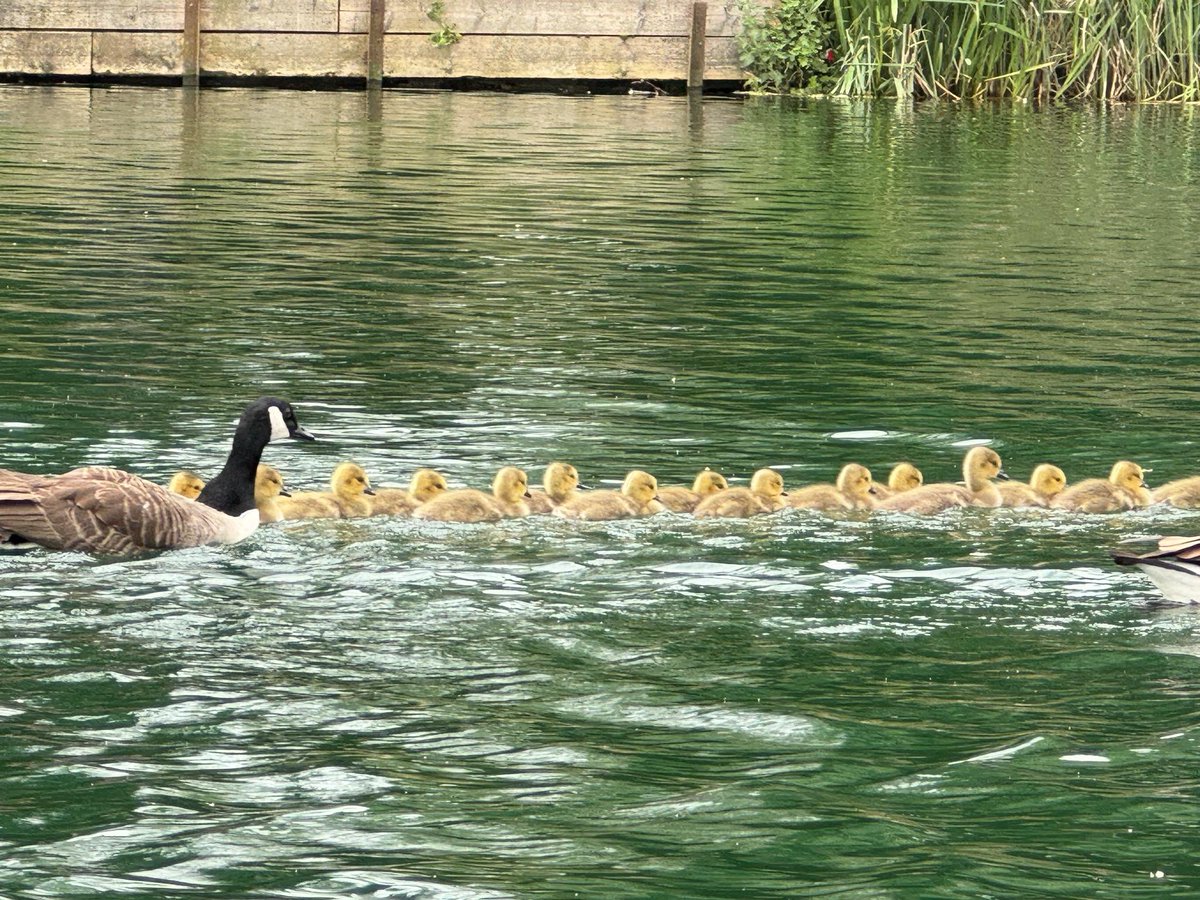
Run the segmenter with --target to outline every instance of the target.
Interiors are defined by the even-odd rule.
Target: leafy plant
[[[760,0],[739,0],[741,26],[737,37],[741,64],[749,73],[747,84],[751,90],[778,93],[797,91],[813,92],[822,90],[829,81],[828,74],[835,57],[828,43],[832,27],[825,13],[823,0],[781,0],[776,4],[764,8]]]
[[[834,93],[977,99],[992,97],[1037,100],[1079,99],[1196,101],[1200,96],[1200,20],[1194,0],[828,0],[844,62]]]
[[[461,40],[463,36],[452,23],[447,20],[444,0],[433,0],[426,12],[428,18],[440,27],[430,35],[430,39],[436,46],[449,46]]]
[[[749,73],[749,89],[773,92],[818,92],[852,96],[971,99],[1003,97],[1021,100],[1200,101],[1200,5],[1194,0],[738,0],[743,22],[738,36],[741,61]]]

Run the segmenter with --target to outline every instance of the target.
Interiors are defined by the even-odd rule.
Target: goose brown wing
[[[89,467],[71,471],[48,481],[40,493],[42,512],[57,536],[60,548],[106,554],[196,546],[213,540],[220,531],[220,514],[202,505],[173,494],[160,486],[120,470]]]
[[[1192,560],[1200,559],[1200,537],[1193,536],[1187,537],[1172,536],[1159,539],[1159,552],[1146,555],[1157,556],[1173,556],[1181,559]]]
[[[40,497],[54,479],[7,470],[0,469],[0,543],[16,538],[26,540],[54,549],[65,549],[56,530],[44,513]]]

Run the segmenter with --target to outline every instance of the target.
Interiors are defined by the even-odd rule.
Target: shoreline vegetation
[[[1190,0],[996,0],[782,0],[766,8],[752,0],[739,0],[743,23],[738,35],[741,62],[749,73],[747,89],[761,93],[938,99],[1045,101],[1076,100],[1190,103],[1200,101],[1200,9]]]

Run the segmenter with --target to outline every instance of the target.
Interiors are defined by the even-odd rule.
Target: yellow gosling
[[[706,468],[696,476],[691,488],[680,486],[659,487],[658,499],[666,509],[679,513],[691,513],[705,497],[728,489],[728,484],[723,475]]]
[[[640,470],[632,470],[627,475],[619,491],[601,490],[579,493],[553,510],[553,514],[565,518],[589,521],[596,521],[642,517],[663,511],[664,507],[657,501],[658,487],[656,479],[648,473]]]
[[[173,493],[195,500],[199,496],[205,485],[204,481],[195,473],[187,470],[183,470],[173,475],[166,488]]]
[[[444,477],[437,471],[425,467],[414,472],[407,489],[391,488],[377,489],[373,498],[371,515],[381,516],[411,517],[416,509],[424,503],[448,491],[448,486]]]
[[[892,496],[892,495],[914,489],[923,485],[923,475],[917,467],[907,462],[901,462],[892,468],[886,486],[875,482],[875,499],[877,503]]]
[[[419,519],[461,523],[494,522],[506,518],[529,516],[527,474],[516,467],[502,467],[493,480],[491,495],[476,489],[463,489],[448,491],[437,495],[419,506],[413,513],[413,517]]]
[[[284,490],[282,474],[274,467],[260,463],[256,470],[255,489],[255,500],[259,513],[261,523],[267,523],[281,521],[284,517],[279,505],[279,498],[291,496]]]
[[[335,468],[330,480],[330,490],[322,492],[299,492],[279,500],[279,507],[284,519],[363,517],[370,515],[371,510],[369,481],[363,468],[355,463],[345,462]]]
[[[998,507],[1002,500],[993,479],[998,478],[1005,479],[1000,456],[990,447],[976,446],[965,454],[962,466],[964,484],[941,483],[925,485],[894,495],[879,503],[877,509],[902,512],[914,515],[934,515],[956,507],[973,506]]]
[[[731,488],[708,496],[695,508],[694,515],[699,518],[712,517],[742,518],[770,513],[784,508],[787,501],[782,476],[774,470],[765,467],[755,472],[748,488],[743,487]]]
[[[1050,505],[1054,508],[1091,513],[1111,513],[1148,506],[1152,501],[1152,496],[1144,481],[1144,469],[1132,461],[1123,460],[1114,464],[1108,479],[1087,479],[1066,489],[1052,500]]]
[[[543,476],[543,490],[531,490],[528,504],[532,514],[549,514],[556,507],[568,501],[578,493],[579,479],[577,470],[574,466],[564,462],[557,461],[551,463],[546,469]]]
[[[1156,503],[1164,503],[1181,508],[1195,508],[1200,507],[1200,476],[1193,476],[1165,483],[1152,491],[1152,501]]]
[[[876,504],[874,485],[870,471],[862,465],[851,463],[841,468],[835,484],[820,484],[808,486],[788,493],[788,505],[794,508],[803,508],[827,511],[872,509]]]
[[[331,491],[340,513],[343,518],[367,517],[371,515],[373,490],[371,490],[368,476],[360,465],[350,462],[345,462],[336,467],[331,478]]]
[[[997,486],[1001,496],[1001,505],[1005,507],[1046,507],[1050,505],[1051,500],[1065,489],[1067,482],[1065,474],[1061,468],[1050,464],[1040,464],[1033,470],[1028,484],[1016,482],[1007,482]]]

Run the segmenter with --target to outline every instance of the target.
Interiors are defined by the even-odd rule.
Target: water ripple
[[[680,485],[709,465],[744,485],[758,466],[777,465],[790,487],[832,480],[844,462],[864,462],[879,479],[899,460],[916,461],[929,481],[957,481],[964,448],[987,442],[1016,479],[1053,460],[1076,482],[1133,457],[1159,482],[1195,473],[1192,312],[1199,177],[1192,110],[1013,108],[386,92],[375,105],[353,92],[0,87],[0,299],[2,466],[42,472],[106,462],[164,482],[178,468],[217,472],[242,403],[264,391],[289,397],[320,441],[267,448],[292,490],[323,487],[337,461],[356,458],[378,484],[404,485],[416,467],[438,466],[455,485],[487,486],[499,464],[523,465],[536,480],[550,459],[570,459],[592,487],[612,487],[633,467]],[[1126,539],[1195,531],[1194,512],[1158,508],[1110,517],[971,508],[932,518],[800,511],[742,521],[567,522],[552,518],[467,527],[402,520],[280,522],[240,544],[117,561],[38,551],[0,554],[0,895],[247,898],[614,896],[1193,896],[1199,646],[1195,610],[1161,608],[1141,575],[1111,566],[1104,551]]]

